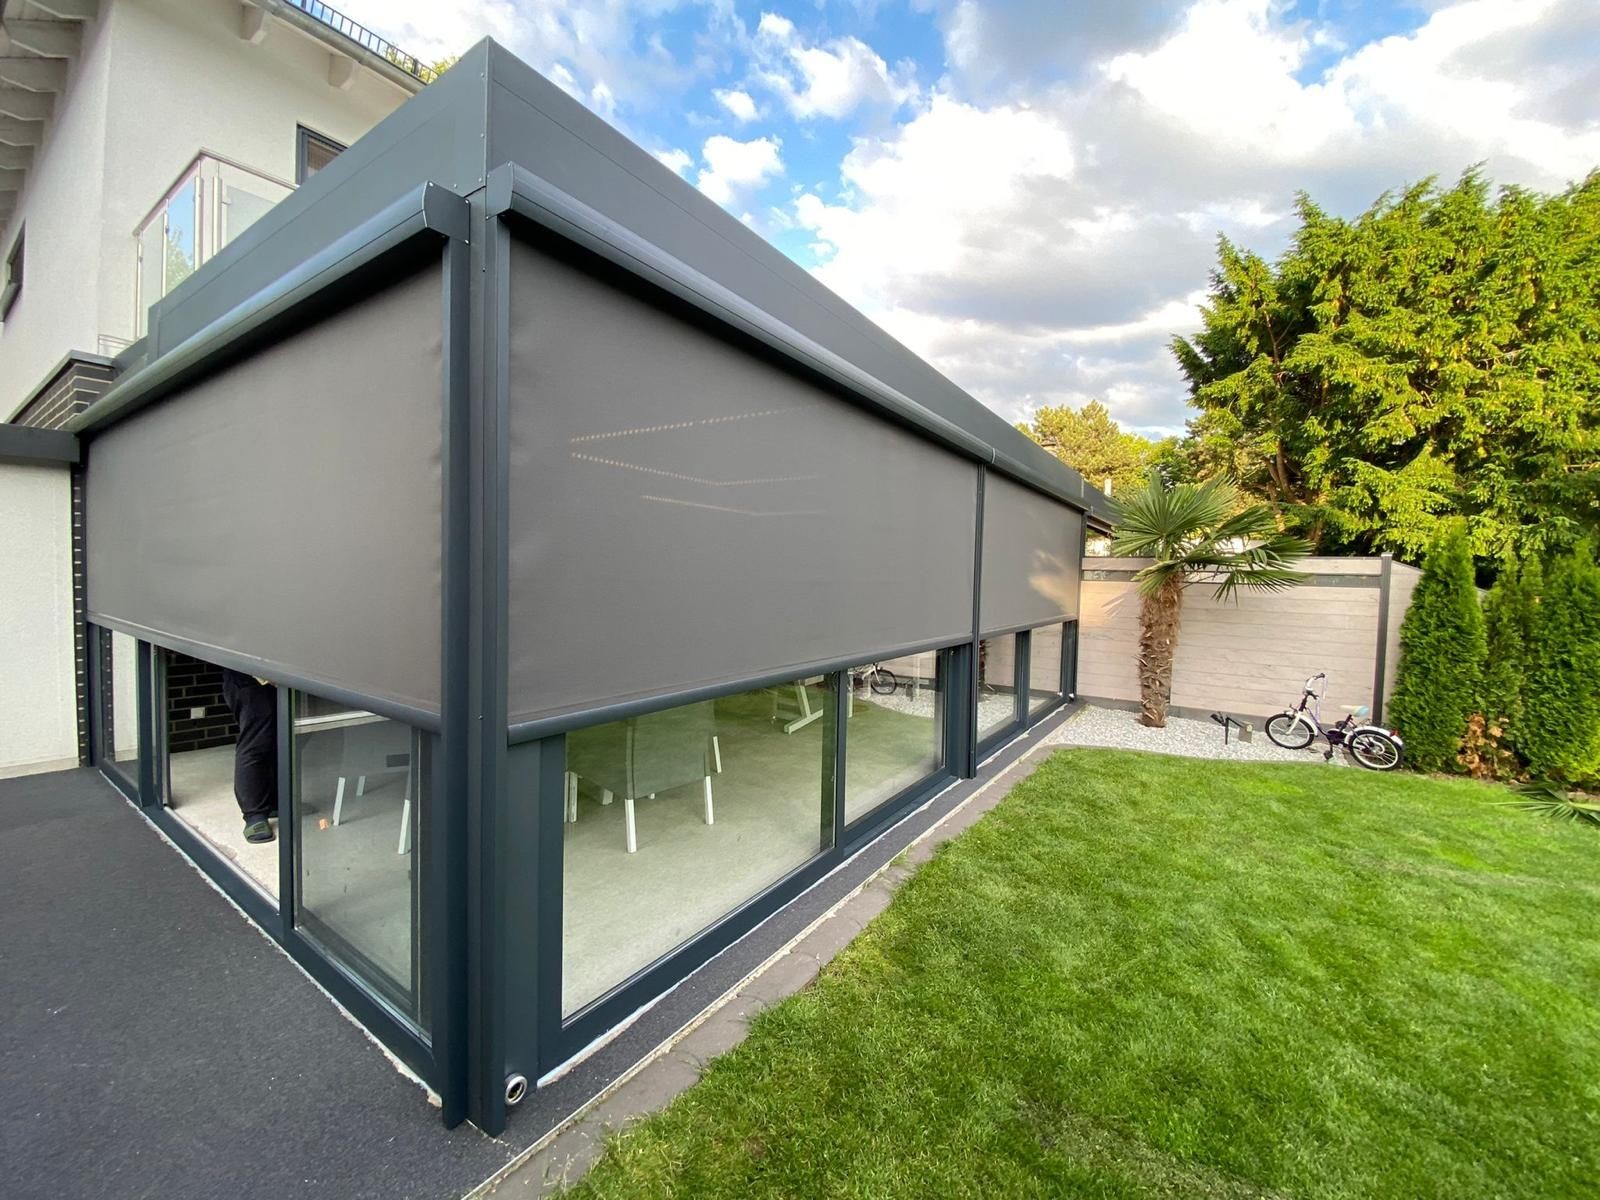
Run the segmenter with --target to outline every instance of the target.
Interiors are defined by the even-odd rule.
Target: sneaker
[[[271,842],[276,838],[269,821],[265,818],[259,818],[246,823],[243,835],[245,840],[250,843],[262,843]]]

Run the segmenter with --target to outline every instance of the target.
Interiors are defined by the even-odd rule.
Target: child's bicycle
[[[1320,720],[1321,690],[1326,684],[1326,672],[1319,672],[1306,681],[1298,706],[1275,714],[1266,720],[1264,728],[1270,740],[1278,746],[1291,750],[1306,749],[1320,735],[1329,743],[1323,758],[1331,762],[1335,748],[1342,746],[1360,766],[1377,771],[1390,771],[1400,766],[1403,755],[1403,741],[1398,732],[1370,724],[1357,724],[1371,712],[1367,705],[1346,706],[1346,716],[1332,726],[1324,726]],[[1306,711],[1315,701],[1313,711]]]

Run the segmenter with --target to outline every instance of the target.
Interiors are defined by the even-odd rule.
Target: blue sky
[[[487,33],[505,43],[1003,415],[1022,420],[1035,406],[1103,399],[1126,425],[1154,434],[1182,429],[1186,393],[1166,347],[1173,334],[1193,331],[1219,232],[1270,255],[1285,244],[1296,190],[1353,216],[1384,191],[1432,174],[1450,179],[1477,161],[1498,181],[1556,190],[1600,164],[1600,0],[1134,0],[1088,3],[1055,0],[342,0],[349,14],[423,58],[458,52]]]

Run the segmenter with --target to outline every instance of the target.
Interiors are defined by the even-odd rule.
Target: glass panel
[[[567,734],[562,1014],[570,1014],[685,942],[831,845],[831,795],[825,795],[833,689],[819,677],[638,716]]]
[[[1062,678],[1062,641],[1064,625],[1058,624],[1034,629],[1030,635],[1029,668],[1029,713],[1033,714],[1059,700],[1063,693]]]
[[[137,642],[127,635],[102,629],[101,726],[100,756],[103,764],[114,764],[129,781],[137,782],[139,757]]]
[[[191,177],[171,198],[167,207],[164,254],[164,270],[162,295],[167,294],[195,270],[197,263],[197,219],[198,179]]]
[[[137,336],[143,336],[147,331],[148,308],[164,295],[163,289],[165,266],[165,222],[164,211],[155,215],[139,234],[139,278],[136,321]]]
[[[938,652],[929,652],[856,667],[846,674],[849,680],[845,820],[851,822],[936,772],[943,765],[943,699]]]
[[[296,693],[293,751],[299,881],[295,899],[295,924],[304,934],[373,985],[411,1019],[419,1019],[416,853],[420,812],[426,797],[421,735],[405,724],[303,693]]]
[[[218,177],[221,196],[217,250],[223,248],[243,233],[279,201],[288,195],[291,189],[223,163],[218,165]]]
[[[1016,634],[1009,635],[984,639],[979,643],[977,735],[980,741],[1017,720],[1016,675]]]

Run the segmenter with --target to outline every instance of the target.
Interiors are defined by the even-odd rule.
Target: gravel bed
[[[1047,744],[1142,750],[1190,757],[1247,761],[1288,761],[1326,766],[1321,757],[1327,745],[1319,738],[1310,749],[1293,751],[1273,745],[1257,720],[1251,742],[1240,741],[1237,731],[1230,731],[1228,745],[1224,745],[1222,728],[1210,720],[1169,716],[1165,729],[1150,728],[1140,724],[1136,712],[1088,704],[1046,739]],[[1335,753],[1331,765],[1350,766],[1344,753]]]

